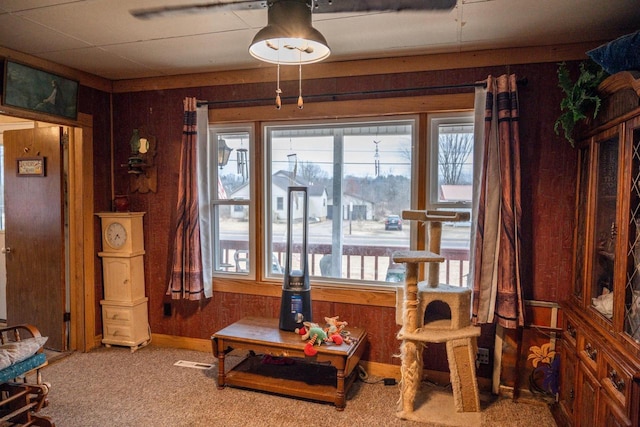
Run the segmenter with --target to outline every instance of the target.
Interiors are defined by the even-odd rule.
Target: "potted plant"
[[[580,71],[578,78],[575,82],[571,79],[569,71],[564,62],[559,65],[557,73],[558,73],[559,86],[563,91],[565,95],[560,105],[562,113],[555,122],[554,129],[556,134],[560,136],[560,128],[561,126],[565,137],[570,143],[573,148],[575,146],[574,133],[574,128],[579,122],[589,118],[596,118],[601,104],[601,99],[596,90],[605,77],[606,73],[602,68],[596,69],[597,65],[592,62],[589,63],[595,66],[587,66],[584,62],[579,65]]]

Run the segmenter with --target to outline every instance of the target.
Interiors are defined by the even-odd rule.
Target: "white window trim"
[[[471,209],[473,202],[444,202],[438,201],[438,195],[439,191],[438,186],[438,148],[439,150],[438,129],[439,125],[454,124],[462,123],[474,125],[474,111],[466,112],[455,112],[433,113],[428,115],[427,126],[427,142],[428,146],[426,163],[429,168],[427,175],[426,191],[427,209]],[[474,140],[474,151],[473,158],[475,162],[475,152],[480,149],[480,144],[476,144]]]
[[[223,206],[230,206],[231,210],[235,206],[241,205],[249,207],[249,227],[248,231],[249,247],[249,265],[248,272],[227,272],[215,270],[216,261],[212,258],[212,264],[214,268],[212,273],[214,278],[218,277],[235,278],[240,277],[247,279],[256,280],[256,267],[257,263],[256,254],[256,235],[255,178],[256,180],[254,161],[255,140],[254,123],[240,123],[231,125],[219,124],[209,126],[209,135],[211,145],[215,144],[214,149],[210,150],[210,157],[209,161],[211,178],[210,185],[210,200],[212,211],[211,229],[212,243],[213,248],[212,253],[212,257],[216,257],[220,255],[215,251],[215,240],[217,236],[215,228],[217,221],[215,217],[216,207]],[[249,166],[249,201],[228,199],[223,201],[217,198],[218,192],[218,187],[217,185],[219,173],[217,154],[217,135],[221,133],[248,133],[249,139],[246,143],[250,150],[248,158]]]
[[[263,201],[265,218],[270,218],[271,202],[272,198],[269,175],[273,173],[271,169],[272,160],[271,156],[269,128],[276,127],[302,127],[318,125],[336,126],[375,122],[400,121],[413,121],[411,152],[411,190],[410,203],[411,209],[415,209],[419,189],[417,184],[419,161],[417,154],[417,148],[419,141],[418,131],[420,127],[421,118],[419,113],[402,115],[349,117],[332,120],[328,119],[318,119],[306,120],[261,122],[261,130],[263,137],[265,154],[263,156],[264,165]],[[368,290],[386,290],[398,288],[398,282],[390,282],[333,278],[327,278],[314,275],[311,280],[325,288]],[[270,268],[270,263],[267,258],[271,252],[269,246],[272,240],[270,221],[265,220],[263,237],[264,245],[264,281],[282,281],[281,277],[272,275]],[[409,246],[414,248],[417,238],[417,227],[411,227]]]

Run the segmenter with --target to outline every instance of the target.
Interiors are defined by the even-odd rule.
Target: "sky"
[[[345,136],[344,151],[344,174],[360,177],[375,177],[374,157],[376,148],[374,141],[379,141],[378,146],[380,165],[379,171],[380,175],[402,175],[410,178],[411,172],[411,165],[408,156],[411,150],[411,141],[410,136],[385,135],[376,137],[368,136]],[[288,155],[295,154],[299,165],[304,162],[310,162],[319,166],[331,176],[333,172],[333,138],[329,136],[312,136],[314,137],[278,138],[273,140],[271,153],[272,173],[281,170],[289,170],[289,160]],[[227,165],[221,171],[222,175],[237,174],[237,160],[236,150],[234,149]],[[229,147],[236,148],[240,147],[240,141],[230,140],[226,142]],[[242,147],[247,148],[248,144],[245,140]]]

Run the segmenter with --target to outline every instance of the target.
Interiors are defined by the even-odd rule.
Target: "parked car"
[[[385,230],[395,229],[398,230],[402,230],[402,220],[399,215],[388,215],[385,219]]]

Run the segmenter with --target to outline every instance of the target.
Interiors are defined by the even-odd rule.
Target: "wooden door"
[[[62,127],[48,127],[4,132],[4,143],[6,239],[7,299],[7,325],[30,323],[38,327],[43,336],[49,336],[45,347],[60,351],[67,349],[64,317],[66,300],[64,211],[62,154],[63,148],[61,143]],[[41,177],[36,169],[18,174],[18,162],[28,167],[27,159],[42,159],[44,168]]]

